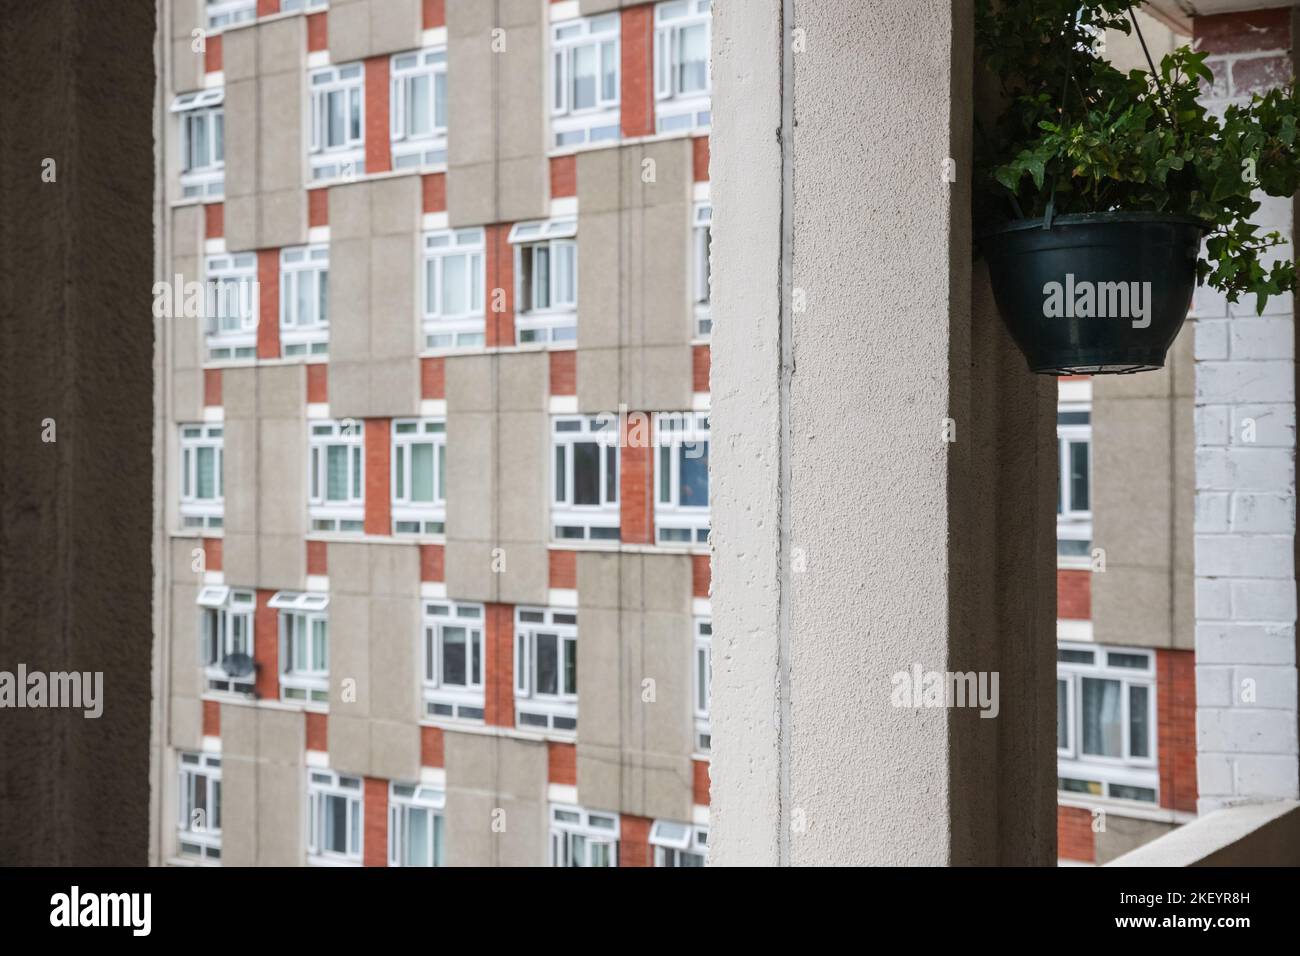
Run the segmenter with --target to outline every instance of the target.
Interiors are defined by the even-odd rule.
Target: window
[[[256,336],[258,310],[257,255],[251,252],[232,255],[211,256],[206,259],[205,268],[207,284],[207,344],[209,360],[255,359],[256,355]]]
[[[1092,544],[1092,522],[1090,495],[1091,461],[1091,433],[1090,408],[1087,404],[1063,403],[1058,406],[1058,446],[1060,458],[1059,471],[1057,523],[1058,563],[1088,567]]]
[[[210,529],[222,527],[224,506],[222,473],[223,443],[223,426],[219,424],[197,425],[181,425],[180,450],[180,518],[182,527],[188,529]]]
[[[693,245],[693,289],[696,335],[702,338],[710,336],[712,327],[710,293],[711,203],[697,203],[694,210]]]
[[[180,753],[178,823],[179,849],[182,855],[215,861],[221,859],[221,757],[212,754]]]
[[[206,0],[207,25],[210,30],[221,28],[237,23],[251,21],[256,19],[256,0]]]
[[[280,631],[281,699],[288,702],[328,704],[329,647],[328,634],[328,596],[323,594],[280,591],[269,600],[269,607],[279,610]]]
[[[649,842],[654,848],[654,867],[703,867],[706,861],[708,828],[664,820],[655,820],[650,832]]]
[[[309,475],[309,510],[313,531],[364,532],[364,434],[360,424],[352,419],[339,422],[310,422]]]
[[[187,198],[220,197],[224,192],[224,117],[223,108],[224,90],[217,88],[182,94],[173,103],[170,111],[178,115],[180,142],[180,180],[182,196]]]
[[[315,70],[310,74],[311,108],[310,164],[312,179],[318,181],[364,175],[364,74],[361,62]]]
[[[426,349],[481,347],[484,343],[484,232],[480,227],[462,230],[429,232],[424,235],[424,332]]]
[[[619,105],[620,15],[613,13],[596,17],[575,19],[554,24],[552,28],[552,144],[556,147],[570,147],[618,139],[620,134]]]
[[[710,22],[710,0],[674,0],[658,3],[655,9],[655,72],[656,130],[660,133],[709,127],[711,122]]]
[[[359,864],[361,860],[362,782],[358,777],[343,776],[327,770],[311,769],[309,773],[308,792],[308,853],[312,863],[331,865]]]
[[[482,721],[484,716],[484,607],[480,604],[466,604],[444,601],[428,601],[424,603],[423,672],[423,691],[426,717]]]
[[[699,752],[706,753],[711,749],[710,707],[711,701],[711,619],[697,618],[695,622],[695,636],[693,669],[694,685],[693,692],[696,747]]]
[[[516,723],[519,728],[571,732],[576,731],[577,703],[576,613],[520,607],[516,611],[515,673]]]
[[[550,832],[550,865],[554,867],[617,867],[619,818],[613,814],[589,812],[578,807],[552,806]]]
[[[288,248],[281,251],[280,313],[282,352],[285,357],[312,354],[328,353],[328,292],[329,248],[323,244],[304,247]]]
[[[552,527],[557,540],[598,540],[617,541],[620,537],[618,446],[618,426],[616,421],[605,417],[563,417],[553,419]]]
[[[394,783],[390,784],[389,801],[389,833],[388,864],[394,867],[431,867],[444,865],[445,841],[445,824],[443,812],[446,801],[445,791],[430,787]]]
[[[576,220],[551,220],[515,224],[508,240],[515,245],[516,266],[517,344],[563,342],[576,341],[577,268]]]
[[[280,0],[280,12],[285,13],[310,9],[323,9],[328,7],[328,0]]]
[[[445,49],[439,48],[395,55],[391,62],[390,125],[391,129],[393,168],[400,169],[446,164],[447,157],[447,81]]]
[[[408,420],[394,421],[392,482],[393,486],[393,529],[396,534],[439,535],[445,533],[446,423],[440,419]]]
[[[708,470],[710,423],[708,413],[661,413],[655,416],[656,454],[655,476],[656,488],[655,522],[658,542],[662,544],[699,544],[707,542],[709,533]]]
[[[1155,684],[1154,655],[1151,651],[1101,646],[1061,644],[1058,648],[1057,683],[1057,729],[1059,790],[1153,803],[1157,800]]]
[[[201,610],[200,657],[208,691],[250,694],[254,691],[254,668],[253,621],[256,604],[255,591],[210,585],[200,590],[197,602]]]

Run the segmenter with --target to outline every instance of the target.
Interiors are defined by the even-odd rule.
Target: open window
[[[319,593],[280,591],[269,600],[269,606],[279,611],[280,650],[280,677],[281,699],[287,702],[310,704],[329,704],[329,677],[328,596]]]
[[[181,166],[180,173],[181,195],[186,198],[218,198],[224,195],[224,90],[219,87],[180,95],[173,101],[171,112],[177,116],[179,124]]]
[[[256,601],[255,591],[209,584],[200,590],[198,600],[201,615],[200,638],[200,659],[208,691],[248,695],[253,693],[255,684],[253,630]]]
[[[537,608],[517,607],[516,611],[515,680],[516,725],[521,729],[570,734],[576,731],[578,704],[577,673],[577,616],[574,612]]]
[[[547,343],[570,343],[576,340],[578,280],[577,265],[576,220],[564,219],[518,223],[511,230],[509,240],[515,249],[516,279],[516,327],[518,344]]]
[[[620,829],[619,817],[614,814],[591,812],[578,807],[566,806],[552,806],[550,830],[550,865],[554,867],[616,867],[618,863],[618,841]]]
[[[705,867],[707,856],[708,830],[704,827],[667,820],[656,820],[650,829],[649,842],[654,849],[654,867]]]

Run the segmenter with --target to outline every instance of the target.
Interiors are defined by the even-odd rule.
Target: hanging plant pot
[[[1185,321],[1196,283],[1196,264],[1206,225],[1196,219],[1157,214],[1113,212],[1056,217],[1046,229],[1042,220],[1017,220],[984,234],[978,242],[987,261],[997,308],[1033,372],[1044,374],[1125,374],[1163,368],[1167,351]]]

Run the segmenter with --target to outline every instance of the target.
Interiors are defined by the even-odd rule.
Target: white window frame
[[[621,821],[618,814],[589,811],[577,806],[552,804],[550,817],[548,865],[552,867],[575,866],[598,866],[617,867]]]
[[[594,541],[611,543],[619,541],[621,516],[619,498],[620,465],[619,428],[617,420],[603,416],[565,416],[552,417],[551,492],[551,524],[553,537],[557,542]],[[600,504],[573,504],[576,459],[574,448],[578,444],[595,444],[598,448],[598,488]]]
[[[206,0],[206,19],[208,32],[217,31],[244,22],[250,22],[256,20],[256,0]]]
[[[1082,643],[1060,642],[1058,646],[1057,680],[1067,682],[1067,747],[1058,747],[1058,778],[1084,782],[1095,787],[1086,795],[1101,796],[1149,806],[1159,804],[1158,756],[1159,752],[1156,657],[1153,649]],[[1084,678],[1114,681],[1120,683],[1120,718],[1122,753],[1117,757],[1083,753],[1082,682]],[[1131,754],[1131,690],[1134,686],[1146,688],[1147,757]],[[1154,795],[1152,801],[1138,800],[1125,796],[1110,796],[1113,785],[1149,789]],[[1128,655],[1146,658],[1147,664],[1143,669],[1110,664],[1110,655]],[[1092,663],[1060,660],[1061,652],[1092,655]],[[1082,791],[1061,789],[1067,795]]]
[[[445,495],[446,445],[446,424],[443,418],[397,419],[393,421],[392,436],[391,481],[393,535],[410,534],[429,536],[442,536],[445,532],[446,499]],[[413,462],[412,453],[413,445],[432,444],[433,452],[433,500],[429,502],[417,502],[411,500]]]
[[[179,756],[178,775],[178,849],[181,855],[215,862],[221,859],[221,758],[217,754],[181,752]],[[196,797],[201,787],[204,806],[199,808]],[[196,820],[195,811],[203,811],[201,820]]]
[[[666,820],[655,820],[650,831],[648,842],[654,849],[654,867],[672,867],[705,866],[707,862],[708,827]]]
[[[1058,441],[1058,508],[1057,519],[1058,563],[1061,567],[1087,569],[1091,567],[1090,551],[1093,534],[1091,499],[1093,490],[1092,471],[1093,454],[1092,443],[1091,404],[1087,402],[1058,403],[1057,437]],[[1088,452],[1088,482],[1089,508],[1074,509],[1071,502],[1070,471],[1070,449],[1073,444],[1086,444]],[[1085,549],[1083,554],[1061,554],[1060,543],[1065,541],[1085,541]],[[1068,413],[1086,413],[1089,417],[1088,424],[1060,424],[1059,416]]]
[[[711,124],[711,57],[706,57],[706,76],[704,90],[683,91],[679,81],[680,55],[680,38],[684,30],[702,25],[705,29],[705,49],[709,51],[711,42],[711,23],[710,0],[666,0],[655,6],[654,76],[656,107],[656,132],[707,131]]]
[[[311,527],[313,532],[364,533],[365,501],[365,438],[362,423],[351,418],[339,421],[310,420],[308,424],[309,438],[307,484]],[[328,471],[330,449],[344,448],[346,493],[342,498],[329,498]]]
[[[303,11],[313,9],[327,9],[329,0],[281,0],[280,5],[280,14],[292,12]]]
[[[199,640],[200,646],[199,656],[208,692],[220,692],[244,695],[253,694],[256,674],[252,673],[237,678],[228,675],[222,665],[222,660],[235,653],[244,653],[251,658],[255,656],[254,631],[254,618],[256,607],[256,595],[254,590],[220,585],[205,585],[199,592],[197,603],[200,608]],[[209,641],[215,629],[221,647],[214,661]],[[241,652],[237,645],[241,638],[245,647]]]
[[[551,24],[550,85],[552,145],[562,150],[597,144],[617,142],[621,135],[620,120],[621,68],[621,15],[616,11],[591,17],[570,19]],[[591,107],[574,108],[572,87],[573,61],[580,49],[594,47],[597,70],[595,101]],[[614,72],[612,98],[603,90],[606,56],[612,56]]]
[[[444,167],[447,161],[447,53],[445,45],[392,55],[390,63],[390,136],[394,170],[422,167]],[[427,77],[429,84],[429,132],[425,134],[412,134],[407,127],[406,109],[411,85],[420,77]],[[442,89],[444,117],[442,126],[438,125],[437,106],[439,85]]]
[[[281,348],[283,357],[327,354],[329,337],[329,299],[328,286],[329,264],[329,246],[325,243],[281,249],[280,278],[280,328]],[[301,283],[310,283],[311,293],[308,306],[302,313],[298,309],[298,288]]]
[[[364,784],[360,777],[341,775],[326,769],[308,768],[307,805],[307,850],[309,862],[315,865],[360,865],[363,858],[364,824]],[[325,849],[325,812],[326,800],[332,797],[342,797],[346,801],[344,805],[347,846],[343,852]]]
[[[186,423],[179,426],[179,484],[180,495],[179,514],[182,527],[186,529],[220,529],[224,524],[224,490],[223,471],[224,427],[222,423]],[[199,453],[201,449],[211,450],[215,469],[214,480],[215,496],[206,498],[198,497]]]
[[[421,636],[421,674],[425,715],[429,719],[443,721],[467,721],[481,724],[484,719],[484,688],[486,676],[486,608],[481,604],[427,598],[424,602]],[[463,685],[448,683],[442,669],[443,661],[442,651],[444,634],[447,627],[464,628],[466,635],[466,681]],[[472,672],[476,645],[478,662],[477,680]]]
[[[515,617],[514,668],[516,727],[522,730],[569,736],[576,734],[578,705],[577,670],[577,616],[575,610],[516,606]],[[536,685],[538,639],[540,635],[556,636],[557,693],[541,692]],[[565,690],[565,657],[571,643],[574,663],[573,690]]]
[[[311,706],[329,704],[329,646],[328,595],[319,593],[279,591],[269,600],[268,606],[278,611],[280,673],[279,678],[281,700]],[[308,663],[304,668],[291,652],[292,630],[296,629],[304,635]],[[314,646],[315,626],[319,622],[324,630],[324,654],[318,654]]]
[[[694,621],[694,643],[692,667],[693,685],[693,711],[695,731],[695,744],[697,752],[706,753],[711,750],[711,717],[712,637],[712,619],[707,617],[697,617]]]
[[[431,866],[445,866],[446,833],[445,816],[446,795],[444,790],[429,786],[391,782],[389,790],[389,827],[388,866],[393,867],[411,867],[406,839],[410,826],[410,817],[415,813],[426,813],[430,818],[428,852]]]
[[[365,174],[365,72],[363,62],[355,62],[325,67],[311,71],[308,78],[310,97],[310,135],[308,144],[311,180],[315,182],[355,178]],[[328,99],[334,94],[342,94],[345,102],[344,136],[341,142],[331,145],[326,142]],[[352,130],[351,119],[354,103],[357,117],[356,130]]]
[[[218,87],[178,95],[169,110],[177,116],[179,151],[179,180],[182,198],[221,198],[224,194],[224,89]],[[200,123],[206,128],[207,156],[203,162],[190,167],[190,149],[193,126]]]
[[[517,345],[576,342],[578,296],[577,219],[553,219],[514,224],[509,235],[509,242],[514,247],[516,324]],[[547,258],[547,280],[543,283],[536,265],[538,252],[545,250]],[[570,265],[569,281],[570,297],[565,298],[563,270],[555,267],[562,260]],[[534,305],[543,290],[549,303],[544,307]],[[530,264],[525,279],[525,258]]]
[[[692,280],[695,333],[698,339],[710,339],[712,329],[711,306],[711,274],[710,255],[711,233],[711,201],[704,201],[695,203],[693,214],[692,243]]]
[[[485,230],[479,227],[461,229],[428,231],[423,235],[422,304],[424,343],[427,350],[448,350],[464,348],[482,348],[485,340],[485,303],[486,295]],[[448,260],[461,257],[466,259],[465,275],[466,311],[450,314],[442,312],[442,298]]]
[[[205,290],[207,298],[206,343],[209,361],[255,360],[260,288],[256,252],[207,256],[205,260]]]
[[[685,447],[687,456],[708,458],[710,436],[710,416],[708,412],[668,412],[655,414],[654,485],[656,540],[659,545],[697,547],[707,544],[710,527],[710,509],[707,502],[703,505],[683,505],[680,500],[680,458],[677,450]]]

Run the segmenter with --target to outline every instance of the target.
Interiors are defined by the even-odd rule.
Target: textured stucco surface
[[[997,319],[982,273],[972,280],[968,180],[942,181],[944,158],[969,171],[971,95],[970,3],[786,2],[805,48],[780,62],[781,3],[715,10],[713,155],[715,337],[713,342],[714,724],[711,861],[724,864],[1055,862],[1052,623],[1054,618],[1054,382],[1031,378]],[[892,677],[918,663],[925,670],[999,672],[1001,717],[982,721],[974,709],[910,709],[891,705]],[[782,211],[782,148],[792,177]],[[942,440],[949,417],[958,429],[956,443]]]
[[[0,9],[0,206],[0,483],[0,669],[103,672],[103,715],[92,721],[75,709],[6,710],[0,720],[0,860],[9,865],[143,865],[148,853],[151,622],[152,382],[152,125],[155,19],[152,1],[115,3],[112,16],[77,0],[2,0]],[[41,441],[44,419],[54,419],[57,441]],[[57,181],[42,181],[43,161],[56,162]]]

